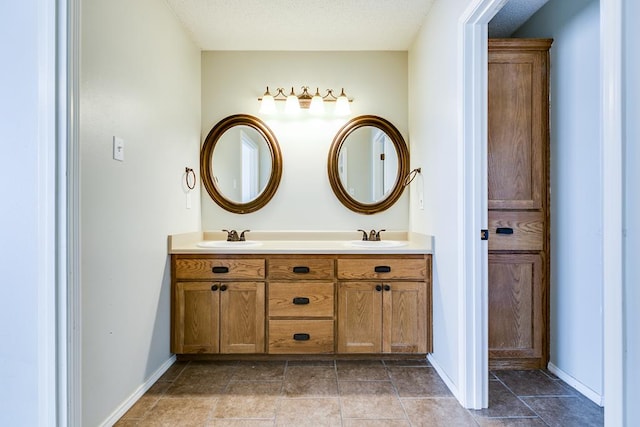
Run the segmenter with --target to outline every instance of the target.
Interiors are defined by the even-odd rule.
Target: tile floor
[[[115,425],[120,427],[131,426],[296,426],[392,427],[409,426],[540,426],[603,426],[603,410],[547,371],[497,371],[490,374],[490,408],[475,411],[462,408],[432,367],[423,359],[419,360],[327,361],[240,362],[176,362]]]

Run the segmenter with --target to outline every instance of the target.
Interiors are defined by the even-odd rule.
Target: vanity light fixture
[[[298,113],[300,109],[307,109],[313,114],[321,114],[325,111],[324,102],[336,102],[334,114],[341,116],[349,115],[351,112],[349,103],[354,100],[347,97],[343,88],[338,96],[334,95],[333,89],[327,89],[326,93],[323,97],[317,87],[314,96],[308,90],[309,86],[303,86],[300,95],[296,94],[293,87],[287,96],[284,88],[277,88],[275,95],[271,94],[268,87],[262,97],[257,99],[261,102],[259,113],[264,114],[274,114],[276,111],[276,101],[285,101],[285,113],[290,114],[294,114]]]

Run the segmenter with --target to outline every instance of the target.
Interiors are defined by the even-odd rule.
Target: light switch
[[[124,161],[124,140],[121,138],[114,136],[113,137],[113,159],[116,160],[120,161]]]

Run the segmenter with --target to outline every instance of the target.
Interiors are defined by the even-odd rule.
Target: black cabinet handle
[[[310,335],[306,333],[296,333],[293,335],[293,339],[297,341],[307,341],[310,339]]]
[[[293,300],[293,304],[298,305],[304,305],[309,304],[310,301],[309,298],[305,297],[294,297]]]
[[[218,285],[212,285],[211,287],[211,291],[217,291],[218,289]]]
[[[391,267],[389,266],[376,266],[375,265],[374,270],[376,273],[387,273],[391,272]]]
[[[509,227],[498,227],[500,228],[496,228],[496,234],[501,234],[510,235],[514,233],[513,228]]]
[[[390,285],[384,285],[384,288],[383,286],[384,291],[390,291],[391,288]]]
[[[381,292],[383,288],[382,285],[376,285],[375,288],[376,291]]]
[[[306,274],[310,272],[310,268],[306,266],[294,266],[293,269],[293,273],[302,274]]]
[[[224,292],[225,291],[228,289],[226,285],[221,285],[220,287],[220,291]]]
[[[229,271],[229,267],[223,266],[216,266],[212,268],[212,272],[215,273],[228,273]]]

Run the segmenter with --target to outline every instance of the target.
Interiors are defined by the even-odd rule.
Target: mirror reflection
[[[271,175],[271,154],[265,138],[254,128],[242,124],[229,129],[222,134],[217,142],[212,155],[211,172],[215,185],[224,197],[234,202],[247,203],[257,198],[260,193],[265,189]]]
[[[343,143],[339,153],[338,162],[338,170],[341,183],[350,196],[362,203],[369,204],[376,203],[386,198],[393,189],[398,178],[398,153],[390,137],[382,130],[373,126],[363,126],[350,133]]]
[[[223,119],[211,129],[202,146],[200,157],[200,167],[203,185],[212,200],[226,210],[234,213],[243,214],[254,212],[265,206],[273,197],[279,185],[282,173],[282,159],[279,146],[274,134],[264,122],[256,117],[244,114],[236,114]]]

